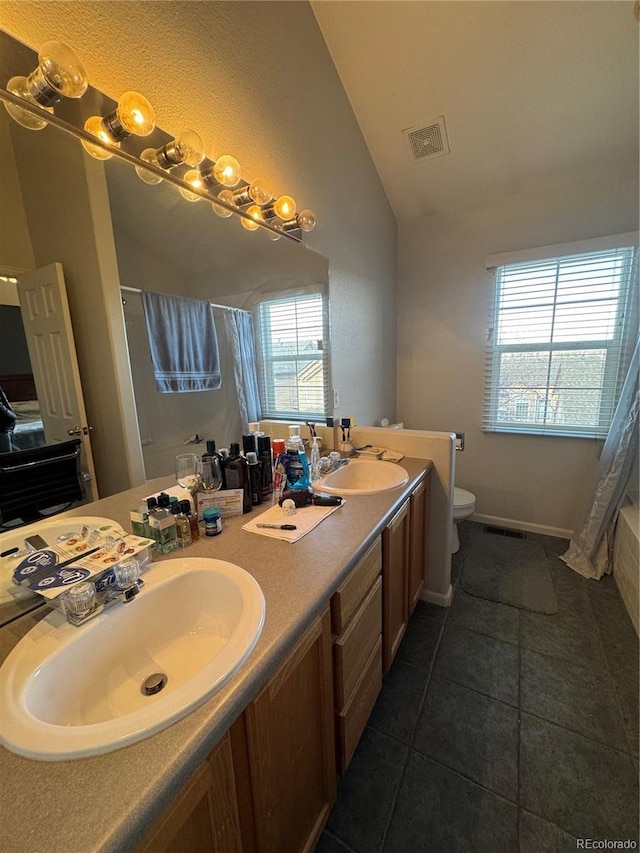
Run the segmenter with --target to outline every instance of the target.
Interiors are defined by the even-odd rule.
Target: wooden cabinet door
[[[242,828],[246,851],[253,846],[260,853],[298,853],[314,849],[335,798],[336,783],[330,615],[328,608],[322,617],[315,620],[287,661],[244,711],[244,733],[232,729],[234,758],[242,762],[241,750],[246,749],[246,768],[253,814],[253,828]],[[250,799],[239,791],[240,802]]]
[[[429,480],[427,476],[412,493],[410,499],[410,551],[408,581],[408,604],[409,616],[413,611],[418,601],[426,578],[426,567],[427,553],[426,540],[428,517]]]
[[[228,733],[219,743],[205,762],[201,765],[179,795],[158,820],[137,849],[137,853],[241,853],[242,847],[230,741]]]
[[[407,594],[408,584],[409,545],[409,501],[407,500],[385,529],[382,536],[383,558],[383,675],[388,672],[404,634],[408,618]]]

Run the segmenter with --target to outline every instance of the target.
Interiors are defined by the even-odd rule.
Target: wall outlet
[[[333,406],[334,410],[338,408],[340,404],[339,391],[336,387],[333,390]]]

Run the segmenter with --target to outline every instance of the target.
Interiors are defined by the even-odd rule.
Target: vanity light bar
[[[139,177],[148,184],[156,184],[169,178],[173,167],[187,165],[195,168],[205,161],[204,143],[196,131],[184,130],[159,149],[146,148],[138,158],[121,150],[121,143],[131,135],[148,136],[155,128],[155,113],[150,103],[140,93],[128,91],[119,98],[116,109],[106,116],[90,116],[82,128],[73,128],[72,133],[79,137],[85,150],[96,159],[105,160],[115,155],[132,163]],[[267,229],[274,240],[284,234],[300,241],[289,232],[314,230],[317,219],[311,210],[305,210],[297,214],[294,200],[289,196],[280,196],[274,201],[270,190],[262,179],[255,179],[233,191],[228,191],[240,184],[242,173],[241,166],[233,156],[225,154],[178,179],[169,181],[177,184],[186,200],[195,201],[204,198],[210,201],[215,212],[222,217],[236,212],[247,230]],[[12,118],[27,129],[40,130],[50,123],[61,127],[53,112],[53,106],[61,97],[80,98],[88,88],[86,72],[80,60],[71,48],[61,42],[49,39],[38,52],[38,66],[28,77],[16,76],[9,80],[4,105]]]

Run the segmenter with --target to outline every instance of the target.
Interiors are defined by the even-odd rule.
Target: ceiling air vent
[[[439,116],[423,126],[410,128],[403,131],[409,142],[411,157],[413,162],[444,155],[449,154],[450,150],[446,130],[444,116]]]

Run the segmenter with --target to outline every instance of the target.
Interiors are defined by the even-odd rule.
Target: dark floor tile
[[[568,853],[577,849],[576,837],[565,832],[558,827],[534,815],[522,810],[520,816],[520,853]]]
[[[408,744],[412,741],[420,707],[428,679],[427,673],[396,658],[383,683],[383,687],[367,724],[389,736]]]
[[[628,756],[523,712],[521,722],[520,782],[520,800],[522,807],[548,820],[576,837],[587,837],[603,839],[637,839],[638,817],[638,784],[632,759]]]
[[[434,674],[448,678],[497,699],[515,705],[518,699],[518,648],[514,645],[468,630],[457,625],[447,624],[445,629],[434,669]]]
[[[520,618],[521,633],[520,642],[522,647],[562,659],[584,664],[603,669],[605,665],[604,657],[597,633],[592,619],[573,613],[560,613],[549,615],[521,611]]]
[[[473,530],[477,527],[483,527],[467,520],[465,521],[458,523],[458,534],[461,546],[460,550],[463,552]]]
[[[418,853],[424,851],[443,853],[517,853],[517,811],[516,806],[417,753],[411,753],[384,849],[385,853]]]
[[[326,828],[334,836],[358,853],[373,853],[380,850],[391,811],[397,792],[408,749],[382,734],[367,726],[347,772],[339,782],[337,800],[329,817]]]
[[[517,798],[518,772],[518,714],[517,709],[452,682],[434,677],[430,684],[426,700],[416,731],[414,742],[415,749],[470,778],[484,787],[514,802]]]
[[[397,658],[426,672],[430,670],[433,659],[443,626],[443,620],[433,618],[421,605],[420,601],[409,621],[404,638],[398,650]]]
[[[325,831],[322,835],[316,847],[314,853],[350,853],[350,849],[335,838]]]
[[[520,702],[522,709],[618,749],[627,749],[628,745],[619,708],[608,674],[574,662],[561,660],[523,648],[521,654],[521,683]]]
[[[552,581],[560,615],[572,615],[580,617],[590,623],[592,619],[591,608],[586,579],[572,570],[561,561],[557,559],[549,559],[547,564]]]
[[[448,619],[448,624],[456,624],[510,643],[518,643],[518,612],[517,608],[469,595],[459,586],[455,592]]]
[[[464,553],[461,551],[452,555],[451,564],[451,584],[456,588],[464,562]]]
[[[619,596],[619,591],[613,575],[612,573],[610,574],[604,575],[599,579],[587,579],[588,590],[590,595],[597,596],[601,594],[610,594]]]
[[[428,616],[440,621],[444,620],[448,613],[449,608],[440,606],[433,603],[420,600],[417,604],[411,619],[413,615],[420,612],[424,616]]]
[[[600,594],[597,598],[592,596],[592,607],[598,633],[607,665],[613,681],[632,752],[638,755],[639,735],[639,718],[638,703],[640,687],[639,680],[639,648],[638,637],[622,601],[619,595]]]

